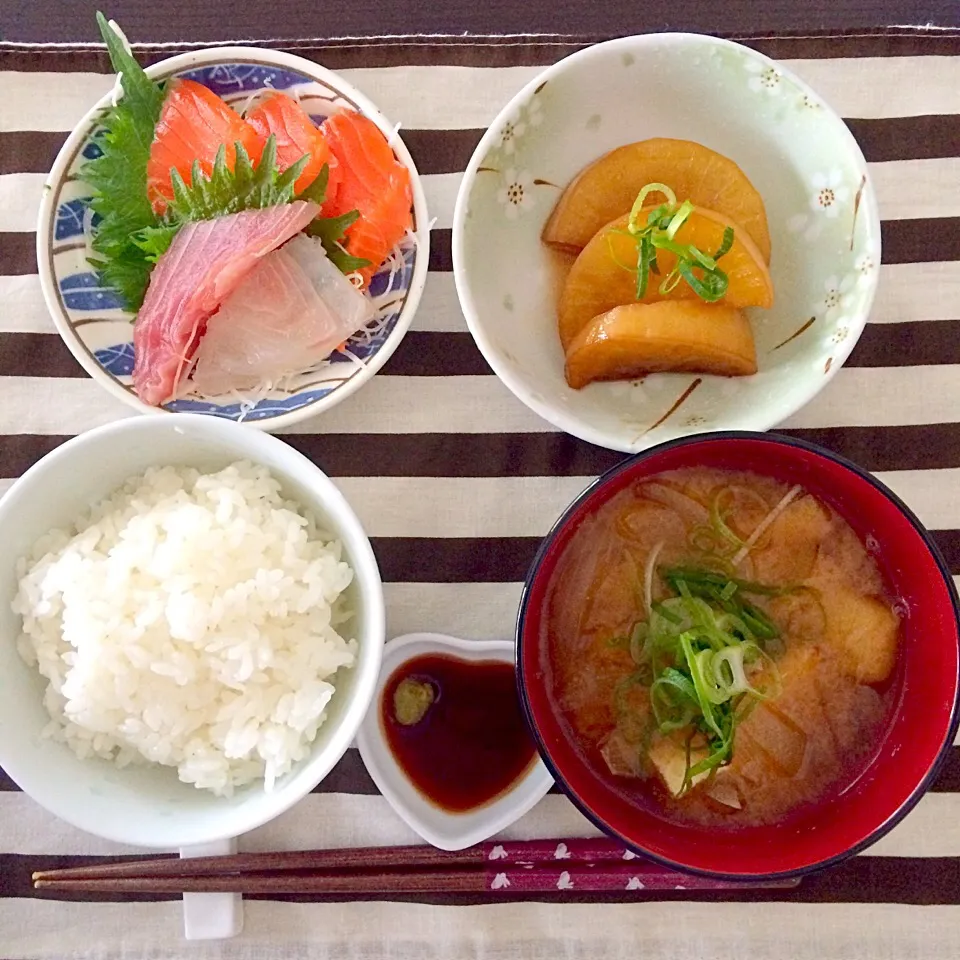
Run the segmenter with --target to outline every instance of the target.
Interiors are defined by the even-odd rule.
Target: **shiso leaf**
[[[97,140],[103,155],[83,164],[78,172],[79,178],[93,189],[90,207],[100,218],[92,243],[96,257],[90,261],[99,272],[101,284],[117,291],[128,309],[135,312],[142,302],[151,268],[132,236],[145,228],[156,226],[157,220],[147,196],[146,173],[152,140],[164,97],[162,86],[151,80],[125,47],[121,38],[98,11],[97,21],[114,68],[121,76],[123,95],[117,104],[106,112],[101,121],[105,131]]]
[[[354,272],[370,265],[370,260],[351,255],[343,242],[346,230],[359,218],[359,211],[355,209],[336,217],[324,218],[317,218],[307,226],[305,232],[309,235],[320,239],[328,257],[342,273],[347,274]]]
[[[239,141],[235,143],[236,161],[233,171],[227,165],[225,144],[219,147],[210,176],[203,175],[198,162],[194,162],[189,186],[175,169],[170,169],[174,196],[169,206],[168,218],[172,223],[214,219],[246,210],[257,209],[288,203],[295,199],[293,185],[309,158],[307,154],[280,174],[276,164],[276,138],[272,133],[267,139],[259,164],[254,168],[246,151]]]

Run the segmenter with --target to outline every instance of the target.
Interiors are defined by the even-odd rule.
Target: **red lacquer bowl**
[[[644,855],[691,872],[734,878],[800,875],[853,855],[881,837],[909,812],[929,786],[957,731],[960,652],[957,593],[947,566],[918,519],[887,487],[853,464],[811,444],[765,434],[719,433],[686,438],[657,446],[622,463],[595,482],[567,510],[544,541],[532,565],[522,597],[517,627],[518,677],[522,701],[542,755],[561,786],[591,821]],[[878,560],[895,594],[902,598],[906,608],[898,667],[898,699],[894,715],[873,761],[852,787],[777,825],[722,831],[673,822],[624,798],[585,758],[552,703],[545,672],[543,614],[548,587],[561,554],[581,523],[611,497],[637,480],[667,470],[693,466],[746,469],[800,485],[838,511],[863,539],[871,535],[879,543]]]

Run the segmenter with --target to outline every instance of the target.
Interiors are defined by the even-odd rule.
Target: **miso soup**
[[[661,473],[620,492],[581,525],[562,555],[547,601],[544,643],[548,680],[556,706],[593,765],[639,803],[659,806],[668,817],[710,824],[744,825],[776,821],[855,781],[876,751],[892,707],[900,622],[879,567],[847,521],[804,489],[752,473],[695,468]]]

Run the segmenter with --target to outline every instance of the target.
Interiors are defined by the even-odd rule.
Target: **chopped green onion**
[[[730,646],[721,651],[716,652],[713,656],[711,664],[715,680],[727,693],[729,697],[744,693],[752,689],[747,679],[744,666],[745,652],[751,645],[743,644],[738,646]]]
[[[679,796],[691,788],[699,777],[729,762],[733,754],[735,728],[756,702],[778,695],[780,687],[779,670],[762,645],[776,643],[780,632],[766,612],[746,599],[747,594],[774,597],[787,594],[791,588],[778,588],[695,567],[660,568],[660,577],[677,596],[653,602],[651,581],[657,555],[648,558],[644,573],[643,602],[648,617],[635,624],[629,636],[629,651],[637,668],[617,684],[614,695],[618,718],[634,717],[626,696],[634,684],[648,684],[650,709],[660,735],[688,733],[685,775]],[[714,498],[715,511],[722,516],[723,497]]]
[[[746,601],[741,601],[741,616],[754,635],[762,639],[771,639],[779,636],[779,631],[773,621],[761,610]]]
[[[711,695],[711,687],[703,673],[703,664],[693,646],[694,635],[689,632],[685,632],[679,636],[680,645],[690,675],[694,686],[704,722],[717,736],[722,738],[723,734],[718,724],[716,715],[713,709],[714,701]]]
[[[637,219],[649,194],[656,192],[663,194],[667,199],[667,204],[662,205],[658,210],[664,207],[672,207],[677,203],[675,193],[666,185],[659,183],[650,183],[643,187],[635,200],[628,219],[628,229],[633,233],[637,232]],[[651,222],[648,217],[648,224]]]
[[[705,269],[702,276],[698,277],[694,272],[694,267],[689,260],[679,260],[678,269],[682,277],[700,298],[708,302],[715,302],[720,300],[726,293],[729,283],[727,275],[718,269],[713,271]]]
[[[666,608],[664,604],[659,602],[655,602],[651,604],[652,610],[665,619],[675,624],[680,624],[683,620]]]
[[[649,631],[648,623],[641,621],[635,625],[627,643],[631,656],[635,663],[639,664],[643,662],[643,656],[645,645]]]
[[[688,748],[687,761],[688,766],[685,776],[684,785],[681,791],[681,796],[689,787],[695,778],[723,764],[731,753],[733,742],[733,734],[736,721],[732,713],[724,735],[721,736],[719,744],[713,746],[713,752],[698,763],[690,765],[690,752]]]
[[[665,203],[653,209],[647,219],[647,226],[655,226],[662,230],[665,229],[669,221],[669,216],[671,208],[671,204]]]
[[[691,725],[698,711],[698,698],[693,684],[687,676],[675,668],[669,667],[652,683],[650,692],[651,706],[660,731],[665,734]]]
[[[668,238],[665,232],[658,232],[650,234],[650,240],[655,248],[665,250],[676,254],[681,262],[691,256],[690,250],[695,249],[688,244],[682,244],[672,239]]]
[[[686,281],[700,298],[708,302],[715,302],[724,296],[729,284],[728,276],[718,268],[717,261],[731,250],[734,240],[734,228],[725,227],[721,245],[713,256],[690,244],[676,242],[676,236],[696,208],[689,199],[678,204],[675,193],[663,183],[649,183],[638,193],[628,217],[626,231],[637,243],[637,265],[629,268],[637,273],[636,298],[641,301],[647,294],[650,273],[660,275],[656,251],[663,250],[676,254],[676,266],[663,281],[658,289],[661,294],[669,294],[682,281]],[[645,225],[641,225],[640,218],[646,199],[653,193],[660,193],[668,200],[648,212]],[[611,256],[619,266],[627,268],[614,255],[611,244]],[[703,272],[699,277],[694,271],[694,266]],[[621,229],[609,233],[624,233]]]
[[[682,279],[678,269],[674,269],[662,282],[659,288],[659,292],[664,295],[668,294],[679,285]]]
[[[695,208],[689,200],[685,200],[681,205],[671,219],[666,231],[668,239],[673,240],[680,227],[688,218]]]
[[[743,541],[730,528],[726,522],[726,514],[721,507],[721,501],[725,492],[731,488],[725,488],[719,491],[713,499],[710,510],[710,516],[711,526],[721,539],[731,543],[734,550],[741,548]]]
[[[715,557],[714,563],[718,561],[724,556],[729,557],[736,548],[724,542],[722,537],[718,534],[713,523],[709,526],[702,524],[693,528],[687,538],[688,544],[694,549],[705,555]]]
[[[765,596],[775,597],[807,590],[811,588],[790,586],[778,587],[757,582],[729,576],[709,570],[693,567],[676,567],[661,570],[661,575],[671,586],[674,579],[683,579],[689,584],[697,584],[706,585],[722,588],[727,582],[734,582],[742,592]]]
[[[642,300],[645,295],[651,270],[656,267],[657,254],[650,237],[645,235],[639,239],[639,266],[637,270],[637,283],[636,300]]]
[[[610,257],[617,266],[628,272],[633,273],[637,273],[637,267],[633,265],[625,263],[617,256],[612,240],[612,236],[622,232],[620,231],[611,230],[606,235],[607,246]]]
[[[710,257],[700,251],[694,245],[688,245],[689,258],[694,260],[708,272],[716,270],[716,262]]]
[[[713,256],[714,261],[718,260],[729,252],[733,246],[734,238],[734,228],[729,226],[725,228],[721,244]]]

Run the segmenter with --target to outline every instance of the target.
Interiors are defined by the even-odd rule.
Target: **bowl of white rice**
[[[227,420],[183,415],[121,420],[66,442],[27,471],[0,501],[0,765],[35,801],[71,824],[114,841],[152,847],[181,847],[238,836],[282,813],[317,785],[349,747],[373,696],[384,638],[384,602],[376,560],[358,519],[334,484],[314,464],[277,438]]]

